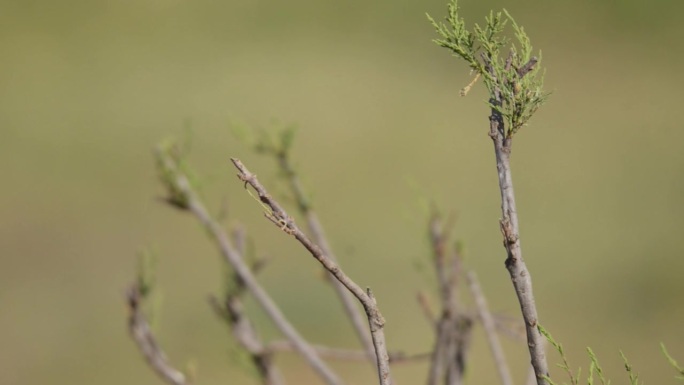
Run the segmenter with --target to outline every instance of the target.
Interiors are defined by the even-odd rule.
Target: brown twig
[[[275,153],[279,166],[286,176],[288,180],[300,213],[305,217],[310,234],[311,233],[314,240],[320,247],[323,253],[333,262],[337,263],[337,259],[332,251],[322,226],[316,213],[307,198],[298,176],[291,164],[289,158],[289,151],[282,150]],[[342,304],[345,312],[349,318],[351,323],[362,346],[368,353],[367,357],[372,362],[376,362],[373,342],[366,328],[364,320],[351,294],[339,280],[331,279],[330,281]]]
[[[476,275],[473,271],[469,271],[466,275],[471,294],[473,298],[489,344],[502,385],[513,385],[512,377],[501,345],[498,336],[494,319],[488,308],[486,299],[481,289]]]
[[[370,289],[365,291],[342,271],[340,267],[325,254],[322,249],[308,238],[295,223],[278,202],[274,200],[266,190],[258,181],[256,175],[248,171],[239,159],[231,158],[232,162],[239,171],[238,178],[245,183],[245,188],[248,184],[255,190],[261,203],[267,206],[269,211],[264,215],[285,232],[294,236],[310,253],[317,261],[352,293],[363,306],[367,316],[377,361],[377,367],[380,385],[391,385],[389,361],[383,328],[385,321],[378,308],[377,303]]]
[[[158,344],[141,309],[142,302],[144,299],[138,284],[134,284],[127,290],[127,299],[129,310],[128,326],[130,334],[145,358],[150,367],[166,382],[173,385],[186,385],[190,384],[185,375],[180,371],[176,369],[169,363],[165,353]]]
[[[538,317],[533,292],[531,276],[522,256],[518,218],[514,193],[510,160],[512,145],[512,136],[506,133],[503,116],[495,107],[502,106],[502,98],[500,89],[495,89],[490,101],[492,107],[490,117],[490,129],[489,136],[493,140],[502,205],[502,217],[500,221],[500,226],[504,240],[504,244],[507,254],[505,264],[511,278],[520,305],[526,328],[527,340],[532,366],[534,367],[538,385],[546,385],[547,381],[543,378],[549,374],[544,348],[544,339],[538,329]],[[490,56],[483,55],[484,66],[496,83],[496,76]],[[534,59],[521,68],[521,76],[530,72],[536,63]],[[497,79],[505,81],[515,81],[515,79]]]
[[[193,213],[215,240],[223,257],[233,269],[256,300],[283,335],[292,342],[298,352],[303,356],[305,360],[324,380],[328,385],[338,385],[343,383],[338,377],[318,355],[286,318],[272,299],[258,282],[238,251],[234,248],[229,238],[222,227],[212,218],[195,192],[186,176],[179,171],[177,166],[170,157],[160,152],[159,157],[166,171],[167,184],[171,182],[175,193],[181,195],[184,208]]]

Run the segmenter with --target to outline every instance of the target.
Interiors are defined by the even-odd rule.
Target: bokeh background
[[[213,212],[228,207],[227,226],[244,223],[260,253],[273,259],[260,279],[310,341],[349,348],[358,346],[333,294],[310,257],[262,217],[260,207],[241,189],[227,157],[241,157],[279,197],[286,191],[271,160],[256,155],[230,132],[235,121],[260,127],[295,122],[299,127],[294,157],[342,264],[360,284],[372,286],[388,321],[386,331],[390,348],[411,353],[425,352],[432,346],[432,334],[414,299],[419,289],[435,293],[426,238],[426,199],[457,214],[456,236],[465,243],[468,266],[478,272],[492,309],[516,317],[519,312],[505,268],[498,223],[499,197],[482,84],[465,99],[457,91],[471,80],[465,65],[429,41],[435,36],[424,12],[442,19],[446,1],[159,1],[1,1],[0,11],[0,384],[159,383],[127,336],[123,292],[134,276],[137,252],[147,247],[158,251],[161,309],[158,315],[159,337],[174,363],[196,367],[198,384],[257,383],[225,328],[210,311],[205,297],[221,290],[221,260],[194,218],[162,206],[150,149],[162,138],[192,132],[191,162],[202,178],[202,192]],[[684,361],[682,231],[684,227],[684,129],[680,116],[684,27],[679,22],[684,3],[673,1],[465,1],[461,9],[469,24],[482,21],[489,9],[507,8],[527,30],[535,46],[542,48],[551,100],[515,139],[513,162],[525,257],[532,273],[542,322],[565,346],[573,366],[589,367],[584,348],[592,345],[613,381],[626,381],[617,350],[622,349],[648,384],[671,383],[674,372],[659,352],[659,341],[666,342],[672,354]],[[471,384],[496,383],[492,360],[478,328],[467,378]],[[291,384],[320,382],[292,353],[277,358]],[[376,380],[368,364],[332,363],[351,384],[372,383]],[[527,370],[524,345],[507,341],[506,348],[516,378],[521,384]],[[426,363],[397,366],[395,376],[404,384],[424,382]],[[264,337],[279,336],[251,301],[248,305]]]

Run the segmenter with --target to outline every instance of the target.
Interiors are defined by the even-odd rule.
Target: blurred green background
[[[136,253],[147,246],[157,250],[163,307],[159,316],[159,336],[174,363],[196,365],[199,384],[256,382],[226,329],[210,311],[205,298],[221,289],[221,259],[194,219],[157,203],[162,191],[155,178],[151,149],[158,140],[191,127],[193,139],[192,163],[203,177],[203,193],[214,213],[225,203],[231,218],[225,224],[245,223],[261,255],[273,257],[261,280],[310,341],[350,348],[358,345],[335,299],[310,257],[262,217],[260,208],[241,188],[227,159],[238,155],[277,195],[286,191],[271,160],[257,156],[231,135],[231,121],[267,126],[275,121],[300,125],[294,155],[343,266],[360,284],[372,286],[387,320],[389,348],[416,354],[430,349],[433,336],[414,299],[419,289],[434,293],[422,200],[432,197],[441,208],[458,213],[456,235],[466,243],[467,265],[478,272],[492,309],[516,316],[519,312],[503,262],[505,256],[498,227],[499,197],[482,84],[465,99],[457,91],[470,81],[467,67],[429,41],[435,36],[424,12],[441,19],[446,13],[445,0],[416,2],[318,1],[6,1],[0,2],[0,252],[0,384],[159,383],[127,336],[124,290],[135,274]],[[684,3],[672,1],[463,1],[461,10],[469,25],[482,21],[487,11],[505,6],[528,31],[536,48],[542,48],[551,100],[516,137],[513,160],[525,258],[532,273],[542,323],[565,345],[573,366],[589,367],[584,348],[592,345],[614,382],[626,380],[617,350],[622,348],[648,384],[669,383],[674,373],[658,351],[661,340],[684,362],[682,231],[684,227],[684,130],[680,120],[684,26],[679,22]],[[467,375],[471,384],[497,383],[490,355],[478,328]],[[285,354],[278,358],[290,383],[319,383],[295,355]],[[351,384],[372,383],[376,380],[367,363],[333,363]],[[527,360],[523,343],[505,342],[517,382],[525,377]],[[402,384],[424,383],[426,364],[409,364],[394,369]],[[270,338],[278,335],[253,303],[248,303],[263,335]]]

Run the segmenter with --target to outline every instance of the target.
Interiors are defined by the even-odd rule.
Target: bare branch
[[[430,221],[429,229],[431,242],[433,250],[435,271],[438,281],[443,307],[451,311],[455,311],[455,292],[456,288],[455,281],[456,277],[451,268],[447,267],[447,243],[449,239],[449,234],[453,224],[452,217],[444,224],[439,215],[435,213]]]
[[[411,355],[400,352],[390,352],[389,357],[390,363],[394,364],[398,364],[426,360],[430,358],[431,354],[430,352],[415,354]]]
[[[245,188],[248,184],[256,191],[260,202],[268,207],[269,211],[264,215],[287,233],[292,235],[306,248],[317,261],[340,282],[361,302],[367,315],[374,347],[377,359],[377,365],[380,384],[385,385],[391,384],[390,376],[389,361],[383,328],[385,321],[379,310],[375,299],[370,289],[365,291],[346,275],[337,264],[326,255],[319,246],[312,242],[301,230],[281,206],[270,195],[258,181],[256,176],[247,170],[240,160],[231,157],[232,162],[238,170],[238,178],[245,183]]]
[[[151,368],[166,382],[173,385],[186,385],[190,383],[182,372],[176,369],[169,363],[165,353],[158,344],[141,309],[141,303],[144,298],[137,284],[133,284],[127,291],[127,298],[129,310],[130,311],[128,321],[129,332]]]
[[[323,253],[329,257],[333,262],[337,263],[337,259],[331,249],[323,228],[316,214],[306,196],[300,181],[296,173],[289,160],[289,152],[284,149],[275,154],[281,169],[287,177],[300,213],[305,217],[310,234],[311,233],[314,240],[320,247]],[[341,302],[346,313],[363,347],[368,353],[368,357],[371,362],[376,362],[373,342],[364,324],[363,316],[361,314],[350,293],[341,282],[335,279],[331,279],[330,281]]]
[[[456,249],[449,253],[448,245],[454,222],[454,215],[450,216],[447,221],[443,221],[440,215],[435,211],[429,223],[428,229],[433,253],[433,257],[440,295],[442,311],[441,315],[436,324],[436,339],[432,354],[427,385],[436,385],[440,383],[451,385],[461,385],[463,376],[473,319],[459,308],[457,299],[458,279],[460,275],[461,258]]]
[[[445,318],[441,318],[437,324],[435,344],[430,361],[431,365],[429,371],[427,385],[438,385],[443,374],[445,373],[447,364],[446,361],[447,353],[446,355],[448,341],[447,334],[449,331],[449,324]]]
[[[498,338],[494,319],[488,308],[486,299],[481,289],[476,275],[473,271],[469,271],[466,276],[470,290],[474,300],[489,344],[502,385],[513,385],[513,381],[504,354],[503,349]]]
[[[458,385],[462,384],[466,366],[467,356],[472,336],[472,330],[473,322],[472,318],[466,315],[460,315],[453,321],[452,332],[453,335],[450,339],[450,343],[447,350],[448,363],[445,383],[451,385]]]
[[[217,243],[220,251],[226,262],[230,265],[259,304],[286,338],[290,340],[309,365],[330,385],[338,385],[343,383],[334,372],[329,368],[285,317],[273,300],[258,282],[241,256],[233,246],[229,238],[221,226],[211,217],[192,187],[186,176],[180,172],[171,158],[160,152],[159,159],[165,169],[165,176],[167,183],[172,183],[173,191],[178,194],[182,195],[182,201],[186,209],[193,213],[204,226]]]

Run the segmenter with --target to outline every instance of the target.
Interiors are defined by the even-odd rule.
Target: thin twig
[[[437,327],[437,318],[433,309],[425,292],[421,290],[417,294],[417,300],[420,307],[425,317],[432,327],[435,328]]]
[[[235,248],[238,253],[243,257],[247,255],[247,235],[244,227],[238,225],[233,229],[232,233],[232,237]]]
[[[273,300],[258,282],[242,257],[233,246],[229,238],[222,227],[211,217],[189,182],[186,176],[179,171],[176,164],[164,154],[160,154],[160,158],[166,170],[170,170],[173,178],[173,187],[183,194],[185,208],[195,215],[215,240],[223,257],[231,266],[258,303],[286,338],[290,340],[305,360],[324,380],[328,385],[338,385],[343,383],[338,377],[318,355],[286,318]]]
[[[473,318],[466,311],[461,308],[457,298],[459,283],[459,279],[462,275],[461,270],[461,263],[462,259],[457,244],[451,254],[451,262],[447,269],[449,272],[448,283],[451,288],[449,296],[444,298],[444,306],[451,306],[452,319],[452,334],[447,352],[448,362],[446,377],[446,383],[450,385],[461,385],[465,371],[468,351],[472,334]]]
[[[490,117],[490,129],[489,136],[493,139],[502,205],[502,217],[500,224],[507,256],[505,264],[511,278],[520,305],[526,328],[527,340],[532,366],[534,367],[538,385],[548,385],[544,377],[549,375],[548,366],[544,350],[544,339],[538,329],[538,316],[533,293],[531,276],[522,256],[518,218],[514,193],[510,160],[512,145],[512,136],[507,134],[501,112],[494,108],[502,106],[502,98],[500,89],[495,89],[490,101],[492,107]],[[490,57],[483,55],[486,70],[495,81],[496,75]],[[526,71],[530,71],[536,63],[531,60],[529,64],[524,66]],[[498,80],[514,81],[514,79],[500,79]]]
[[[127,291],[127,298],[129,310],[130,311],[128,321],[129,332],[151,368],[166,382],[173,385],[186,385],[190,384],[185,375],[180,371],[176,369],[169,363],[165,353],[158,344],[144,315],[141,309],[141,303],[144,298],[137,284],[133,284]]]
[[[501,345],[497,333],[494,319],[488,308],[486,299],[481,289],[476,275],[473,271],[469,271],[466,276],[471,293],[476,305],[480,319],[482,323],[495,363],[502,385],[513,385],[512,377]]]
[[[519,327],[509,325],[509,323],[516,321],[506,314],[501,314],[491,313],[494,320],[495,328],[498,333],[507,337],[516,342],[522,342],[526,341],[524,326],[521,322]],[[463,310],[462,315],[466,318],[473,320],[480,319],[477,313],[470,310]]]
[[[311,233],[314,240],[320,247],[323,253],[334,262],[337,263],[337,259],[332,251],[322,226],[315,211],[313,209],[305,194],[299,178],[289,160],[289,152],[284,150],[276,153],[276,157],[280,167],[287,177],[299,211],[305,217],[310,234]],[[337,294],[362,346],[368,353],[368,357],[371,362],[376,362],[373,343],[365,325],[365,322],[351,294],[340,281],[334,279],[330,280],[334,289]]]
[[[365,352],[361,350],[357,350],[336,348],[320,345],[312,345],[319,355],[326,358],[331,359],[351,361],[365,361],[369,359],[369,355]],[[401,352],[390,352],[388,353],[391,364],[395,364],[426,360],[430,357],[430,353],[408,354]],[[267,349],[272,352],[285,352],[294,350],[292,344],[288,341],[273,341],[268,344]]]
[[[320,247],[310,240],[301,230],[281,206],[270,195],[258,181],[256,175],[249,172],[239,159],[231,158],[232,162],[239,171],[238,178],[245,183],[245,188],[248,184],[255,190],[261,203],[267,206],[270,211],[265,213],[266,217],[287,233],[293,235],[312,255],[319,262],[356,297],[363,306],[367,316],[376,356],[379,381],[381,385],[391,385],[389,361],[383,328],[385,321],[378,308],[377,303],[370,289],[365,291],[342,271],[340,267],[325,254]]]
[[[525,331],[524,324],[518,319],[513,319],[509,316],[502,314],[492,314],[497,332],[502,335],[504,335],[514,341],[518,342],[522,342],[526,341]],[[514,326],[509,324],[514,323]]]
[[[430,369],[428,373],[427,385],[437,385],[441,381],[443,376],[447,371],[449,346],[451,342],[449,336],[451,333],[451,320],[454,315],[451,296],[452,290],[448,282],[449,272],[445,270],[446,248],[447,237],[443,231],[441,218],[435,213],[430,220],[429,227],[430,242],[433,250],[433,258],[440,296],[442,304],[442,314],[437,322],[436,329],[435,345],[432,353]]]
[[[453,225],[453,216],[444,224],[438,214],[434,214],[430,222],[429,228],[430,238],[433,250],[433,257],[436,275],[438,279],[440,294],[444,309],[454,313],[456,309],[455,296],[457,273],[454,273],[452,266],[447,266],[447,244],[450,232]]]

